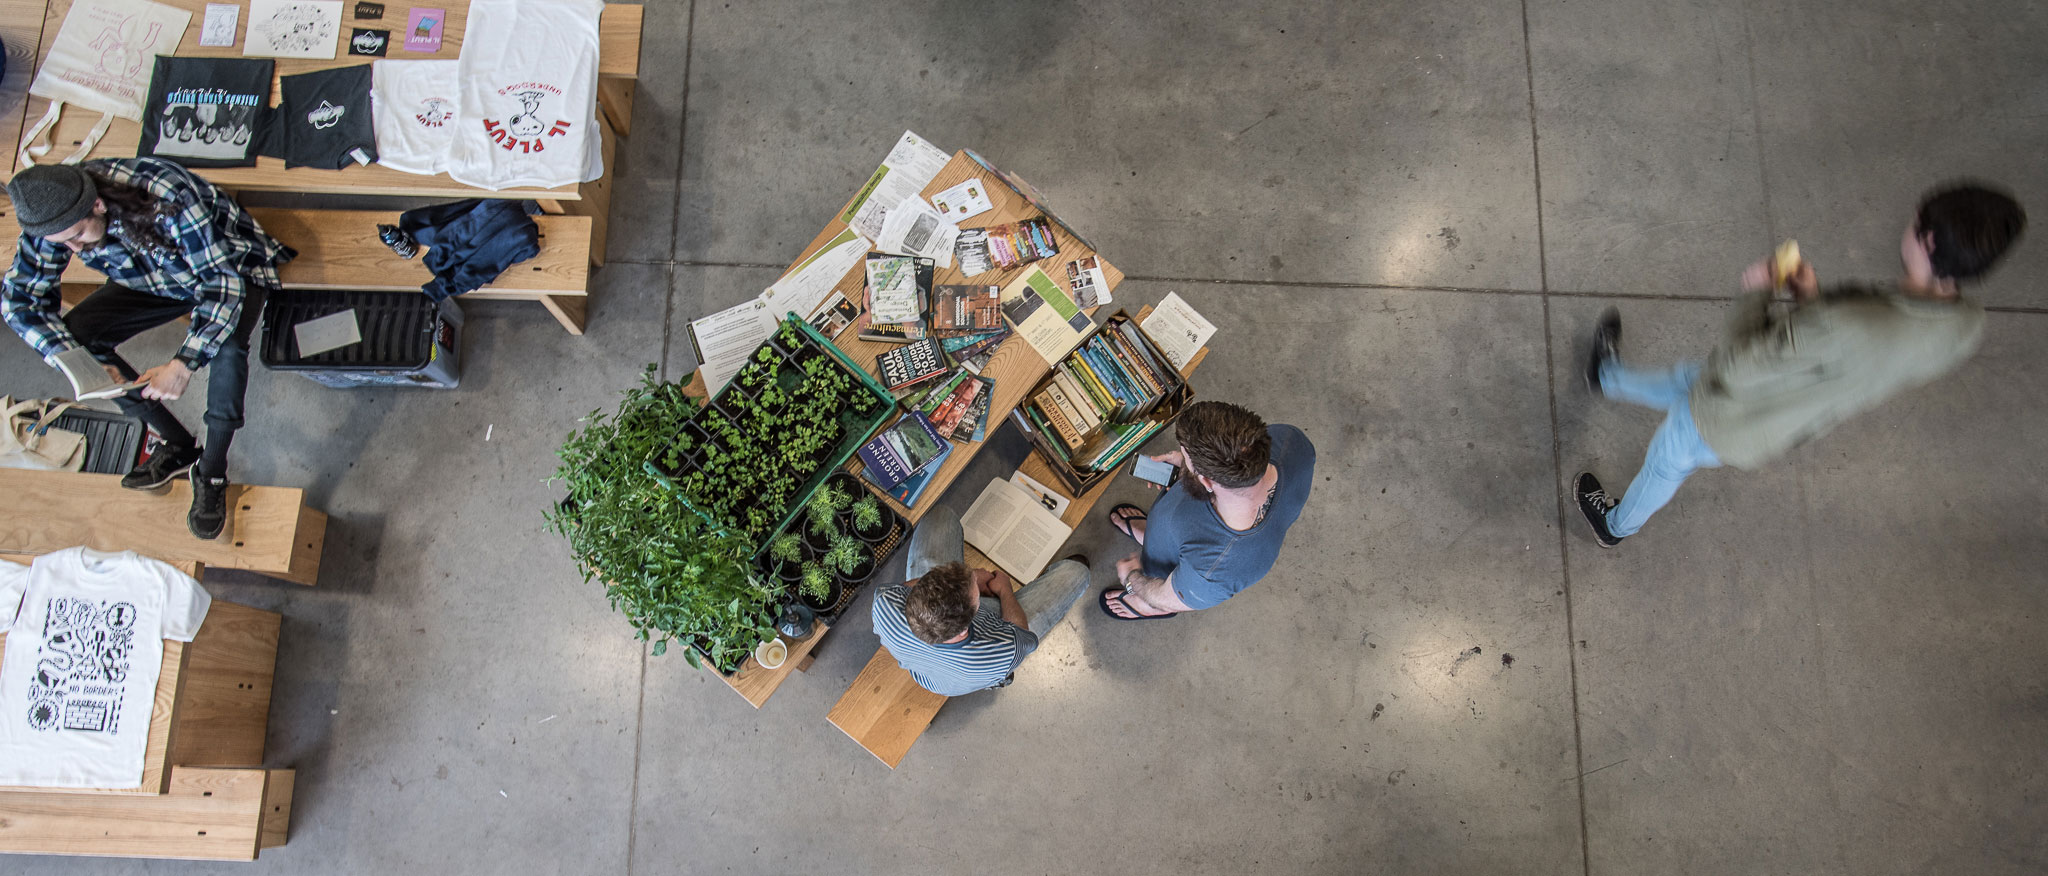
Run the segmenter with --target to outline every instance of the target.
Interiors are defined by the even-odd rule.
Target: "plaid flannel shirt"
[[[111,223],[105,244],[78,254],[85,264],[105,274],[111,283],[167,298],[194,303],[188,334],[176,357],[194,370],[208,363],[239,323],[247,283],[274,291],[280,287],[276,266],[292,259],[297,253],[267,235],[249,214],[222,191],[178,165],[157,159],[97,159],[79,165],[113,180],[145,189],[162,204],[155,228],[173,247],[151,251],[124,241],[120,222]],[[60,318],[60,277],[74,255],[66,246],[22,233],[12,267],[0,283],[0,318],[47,360],[80,344]]]

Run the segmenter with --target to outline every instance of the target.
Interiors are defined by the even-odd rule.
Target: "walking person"
[[[1768,258],[1743,273],[1744,289],[1724,339],[1704,363],[1687,362],[1659,370],[1631,369],[1619,357],[1620,316],[1612,307],[1600,317],[1584,379],[1596,394],[1661,410],[1666,414],[1631,485],[1617,501],[1591,472],[1580,473],[1574,486],[1577,502],[1601,547],[1612,547],[1636,533],[1694,471],[1726,465],[1753,470],[1905,390],[1942,377],[1968,358],[1979,345],[1984,321],[1982,305],[1960,296],[1960,282],[1978,278],[1996,264],[2025,227],[2025,212],[2010,195],[1983,185],[1961,184],[1934,191],[1922,200],[1900,243],[1903,277],[1888,285],[1841,285],[1821,290],[1811,266],[1802,263],[1787,283],[1794,298],[1789,312],[1772,314],[1773,270]]]
[[[0,285],[0,318],[54,367],[56,355],[83,346],[117,381],[147,384],[115,399],[123,412],[146,423],[158,438],[147,458],[121,479],[125,488],[156,491],[189,472],[194,491],[187,526],[200,539],[216,539],[229,521],[227,459],[234,433],[243,425],[249,345],[267,295],[280,287],[276,268],[297,254],[272,238],[228,195],[175,163],[142,158],[93,160],[77,165],[41,165],[22,170],[6,186],[21,230],[16,257]],[[143,331],[189,315],[191,324],[177,353],[166,363],[138,373],[116,350],[117,346]],[[199,370],[208,370],[204,447],[161,402],[181,397]],[[107,276],[108,282],[66,313],[61,312],[60,277],[74,256]]]
[[[1275,564],[1287,532],[1301,514],[1311,491],[1316,453],[1303,431],[1290,425],[1270,425],[1243,406],[1203,400],[1187,406],[1176,422],[1178,449],[1157,459],[1183,468],[1177,492],[1169,488],[1147,511],[1122,503],[1110,511],[1111,524],[1138,542],[1140,550],[1117,563],[1118,585],[1104,590],[1098,598],[1103,612],[1119,620],[1161,619],[1218,605],[1262,579]]]
[[[958,513],[935,507],[920,520],[911,538],[904,585],[878,587],[870,610],[875,632],[898,663],[924,688],[940,695],[955,696],[1009,685],[1018,666],[1069,612],[1089,583],[1089,566],[1078,554],[1051,564],[1034,580],[1019,590],[1006,572],[971,569],[964,561],[964,538]]]

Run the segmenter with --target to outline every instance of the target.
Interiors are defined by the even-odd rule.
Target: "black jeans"
[[[115,349],[136,334],[190,314],[197,303],[166,298],[108,283],[71,309],[63,318],[68,329],[100,362],[116,367],[131,382],[140,375]],[[250,341],[260,320],[266,289],[247,283],[238,324],[207,366],[207,407],[203,418],[208,431],[207,460],[201,465],[209,475],[224,476],[225,454],[235,432],[244,424],[244,398],[248,381]],[[157,401],[141,399],[138,390],[114,399],[124,413],[144,421],[172,445],[189,448],[196,444],[193,437],[164,405]]]

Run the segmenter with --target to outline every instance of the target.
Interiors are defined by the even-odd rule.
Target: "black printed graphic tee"
[[[145,105],[137,156],[159,158],[198,168],[254,166],[270,122],[269,100],[274,63],[271,59],[156,57],[149,94]]]
[[[365,64],[281,77],[282,98],[276,114],[275,135],[261,154],[284,159],[287,167],[344,168],[360,163],[374,162],[377,156],[370,100],[372,66]]]

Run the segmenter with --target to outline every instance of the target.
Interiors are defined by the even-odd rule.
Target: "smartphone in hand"
[[[1137,453],[1133,458],[1131,474],[1139,478],[1150,482],[1163,488],[1172,486],[1177,480],[1179,473],[1179,467]]]

